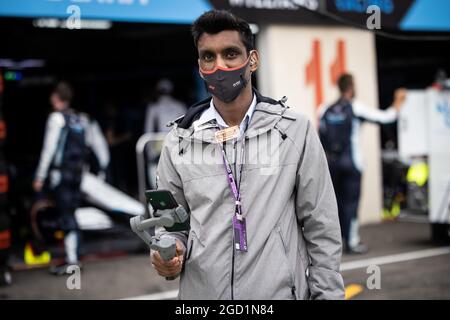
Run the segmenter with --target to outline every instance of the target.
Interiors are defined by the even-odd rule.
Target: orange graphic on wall
[[[321,63],[321,44],[319,40],[314,40],[313,44],[312,55],[311,61],[307,64],[306,69],[306,85],[314,85],[315,95],[315,107],[320,106],[323,102],[323,91]]]
[[[311,60],[307,63],[306,68],[306,85],[311,85],[314,87],[315,103],[315,107],[318,108],[324,101],[323,90],[322,71],[322,67],[321,44],[320,40],[315,39],[313,43]],[[346,72],[346,46],[344,40],[339,40],[337,43],[337,52],[336,57],[330,67],[330,76],[332,84],[336,86],[339,76]]]
[[[337,55],[335,60],[331,66],[330,69],[330,73],[331,81],[335,86],[337,83],[337,81],[340,76],[346,72],[346,59],[345,61],[346,53],[345,43],[343,40],[339,40],[337,44]]]

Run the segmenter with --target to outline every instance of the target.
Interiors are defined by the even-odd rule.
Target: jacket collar
[[[253,91],[256,96],[256,104],[252,118],[246,133],[246,137],[249,138],[262,134],[272,129],[282,118],[287,108],[282,101],[278,101],[261,95],[254,87]],[[190,107],[185,115],[177,119],[173,122],[176,134],[181,138],[197,140],[204,142],[215,143],[215,133],[217,129],[217,125],[212,126],[199,131],[194,131],[193,122],[198,119],[205,110],[210,107],[211,97],[210,97]]]
[[[220,128],[227,128],[228,126],[223,119],[215,107],[212,100],[210,100],[210,104],[209,108],[204,111],[199,118],[199,119],[193,122],[194,131],[201,130],[208,127],[212,125],[218,124]],[[256,95],[254,94],[250,105],[240,125],[241,132],[243,132],[247,120],[250,124],[254,110],[256,106]]]

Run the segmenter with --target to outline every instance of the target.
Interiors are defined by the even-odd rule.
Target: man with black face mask
[[[208,11],[195,21],[192,31],[199,56],[199,71],[212,97],[198,103],[190,108],[185,115],[170,123],[173,127],[165,140],[158,167],[157,188],[171,191],[175,198],[190,214],[190,231],[170,232],[161,227],[155,230],[158,237],[174,237],[177,241],[177,257],[165,262],[157,252],[152,252],[151,261],[158,273],[166,278],[181,275],[179,297],[183,299],[342,299],[344,295],[343,281],[339,271],[341,252],[341,240],[336,201],[324,153],[315,130],[307,118],[290,110],[284,103],[285,99],[278,101],[262,96],[252,86],[251,76],[259,66],[259,55],[253,46],[253,38],[248,23],[225,11]]]

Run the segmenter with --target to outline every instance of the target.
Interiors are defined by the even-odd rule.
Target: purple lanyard
[[[240,183],[242,175],[242,160],[240,164],[239,177],[239,187],[236,183],[236,181],[233,174],[231,166],[226,156],[224,145],[223,143],[222,145],[222,154],[223,162],[227,176],[227,180],[235,200],[236,209],[235,210],[235,214],[239,215],[239,217],[242,213],[241,212],[241,204],[240,202],[241,198],[240,187]],[[244,141],[242,144],[241,159],[244,151]]]
[[[232,220],[233,224],[233,235],[234,249],[243,252],[247,252],[248,248],[247,243],[247,238],[246,219],[242,216],[241,203],[241,194],[240,189],[244,156],[245,146],[245,135],[241,144],[242,147],[241,152],[241,157],[239,173],[239,184],[237,184],[232,171],[231,166],[227,158],[225,150],[225,142],[222,143],[222,154],[223,162],[227,176],[227,180],[232,193],[235,200],[235,211],[234,216]],[[234,162],[236,166],[236,154],[235,145],[233,146],[234,156]],[[247,116],[245,129],[247,129],[248,123],[248,118]],[[237,141],[233,141],[233,143],[237,143]]]
[[[240,167],[239,172],[239,185],[237,184],[233,174],[231,166],[227,158],[225,151],[225,142],[222,143],[222,154],[223,162],[227,176],[227,180],[234,198],[235,200],[235,214],[241,219],[242,214],[241,207],[241,198],[240,187],[242,175],[243,161],[244,157],[243,157],[245,149],[245,135],[242,139],[241,150],[241,160],[239,166]],[[245,128],[244,133],[248,126],[248,116],[245,119]],[[236,164],[236,157],[234,157],[235,162]],[[232,143],[236,143],[236,141]]]

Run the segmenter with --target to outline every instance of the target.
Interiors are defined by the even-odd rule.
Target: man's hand
[[[400,88],[396,90],[394,94],[394,101],[393,106],[399,111],[403,105],[404,101],[405,102],[407,90],[404,88]]]
[[[167,277],[174,277],[178,276],[181,272],[183,263],[184,253],[184,246],[176,239],[176,256],[172,259],[170,261],[166,261],[162,259],[158,251],[152,251],[151,256],[151,261],[153,266],[156,270],[160,276]]]
[[[43,188],[43,182],[39,180],[35,180],[33,183],[33,188],[35,192],[41,192]]]

